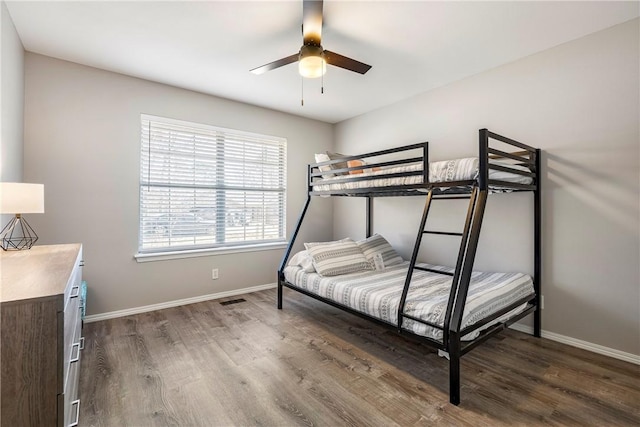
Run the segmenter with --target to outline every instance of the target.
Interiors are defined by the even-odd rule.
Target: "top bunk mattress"
[[[337,191],[414,185],[423,183],[422,174],[418,174],[398,177],[385,177],[391,174],[422,171],[422,162],[375,170],[366,169],[363,173],[352,175],[336,175],[324,177],[313,187],[315,192]],[[479,174],[479,157],[457,159],[429,163],[429,179],[430,183],[476,180]],[[534,181],[531,177],[497,170],[489,169],[489,179],[519,184],[530,184]],[[502,164],[510,168],[530,172],[530,170],[526,167],[506,163]],[[339,182],[347,178],[356,178],[368,177],[372,178],[349,182]],[[504,188],[490,187],[495,191],[504,191]],[[492,162],[500,166],[499,162]]]
[[[319,296],[391,324],[397,325],[397,313],[409,263],[405,262],[379,271],[368,271],[329,277],[324,277],[316,273],[309,273],[299,266],[287,266],[284,271],[285,277],[290,284]],[[462,322],[462,329],[524,298],[535,293],[531,276],[520,273],[507,273],[473,272]],[[412,281],[405,304],[405,314],[443,326],[452,279],[452,277],[418,270],[414,270]],[[443,336],[443,331],[409,319],[405,319],[402,327],[418,335],[441,341]],[[526,309],[526,303],[492,322],[484,325],[483,330]],[[453,272],[452,268],[419,263],[415,265],[449,272]],[[480,330],[475,330],[464,336],[462,340],[470,340],[479,336]]]

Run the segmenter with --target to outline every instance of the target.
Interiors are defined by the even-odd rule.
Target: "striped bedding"
[[[401,264],[387,268],[382,271],[364,271],[340,276],[324,277],[314,273],[308,273],[298,266],[287,266],[284,271],[286,280],[295,286],[363,313],[392,324],[397,324],[397,311],[409,263],[405,261]],[[473,272],[462,323],[462,328],[470,325],[518,300],[534,293],[533,283],[530,276],[519,273],[491,273]],[[443,275],[415,270],[405,306],[405,313],[443,326],[452,277]],[[442,340],[442,331],[405,318],[403,326],[416,334],[438,340]],[[483,329],[522,311],[526,308],[524,304],[491,323],[485,325]],[[416,264],[420,266],[453,272],[451,268],[426,264]],[[462,340],[470,340],[478,336],[481,331],[477,330],[465,335]]]
[[[349,178],[371,176],[372,179],[343,183],[338,181],[347,177],[346,175],[331,176],[323,179],[321,184],[314,186],[314,191],[334,191],[393,186],[419,184],[423,182],[422,175],[414,175],[403,177],[386,178],[385,175],[390,174],[417,171],[422,171],[422,163],[415,163],[373,171],[367,171],[362,174],[348,176]],[[479,159],[475,157],[435,162],[430,162],[429,175],[429,182],[440,182],[474,180],[478,177],[479,165]],[[529,184],[533,178],[512,173],[489,169],[489,179],[505,181],[514,183]],[[502,165],[529,172],[528,168],[506,163]]]

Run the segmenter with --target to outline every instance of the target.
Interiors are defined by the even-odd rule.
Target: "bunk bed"
[[[460,358],[488,338],[528,315],[534,315],[534,335],[540,338],[541,322],[540,304],[541,286],[541,215],[540,150],[485,129],[479,129],[479,157],[429,163],[428,142],[351,156],[345,156],[307,165],[307,198],[278,270],[277,307],[282,310],[283,286],[354,314],[395,329],[435,348],[449,359],[450,403],[460,404]],[[383,269],[376,269],[370,261],[359,271],[343,275],[325,274],[287,263],[312,197],[350,196],[366,198],[366,240],[357,244],[380,239],[372,232],[373,199],[377,197],[421,196],[426,198],[411,258],[408,262],[394,256],[390,247],[385,246],[387,262]],[[488,194],[494,193],[531,191],[534,199],[534,266],[533,277],[519,273],[477,273],[473,269]],[[424,230],[433,200],[469,199],[463,232]],[[454,268],[418,263],[417,258],[424,235],[452,236],[461,240]],[[344,247],[353,247],[348,239],[344,239]]]

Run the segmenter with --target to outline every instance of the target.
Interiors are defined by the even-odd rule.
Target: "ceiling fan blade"
[[[327,64],[333,65],[342,68],[355,72],[362,74],[364,74],[371,69],[371,66],[366,64],[330,51],[324,49],[324,57]]]
[[[319,0],[303,0],[303,22],[302,27],[304,45],[310,44],[317,45],[321,44],[322,23],[323,17],[323,1]]]
[[[281,59],[250,70],[253,73],[257,75],[262,74],[266,72],[289,64],[295,62],[299,61],[299,54],[297,53],[290,56]]]

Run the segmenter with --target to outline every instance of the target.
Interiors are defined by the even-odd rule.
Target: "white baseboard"
[[[169,308],[206,301],[234,296],[274,288],[278,285],[275,282],[269,284],[261,285],[235,290],[228,291],[177,300],[127,309],[85,316],[84,322],[88,323],[127,316],[142,313]]]
[[[548,339],[575,347],[621,360],[635,364],[640,366],[640,355],[625,352],[596,344],[548,331],[542,330],[541,332],[541,336]],[[531,334],[533,333],[533,327],[516,323],[510,326],[511,329]]]

